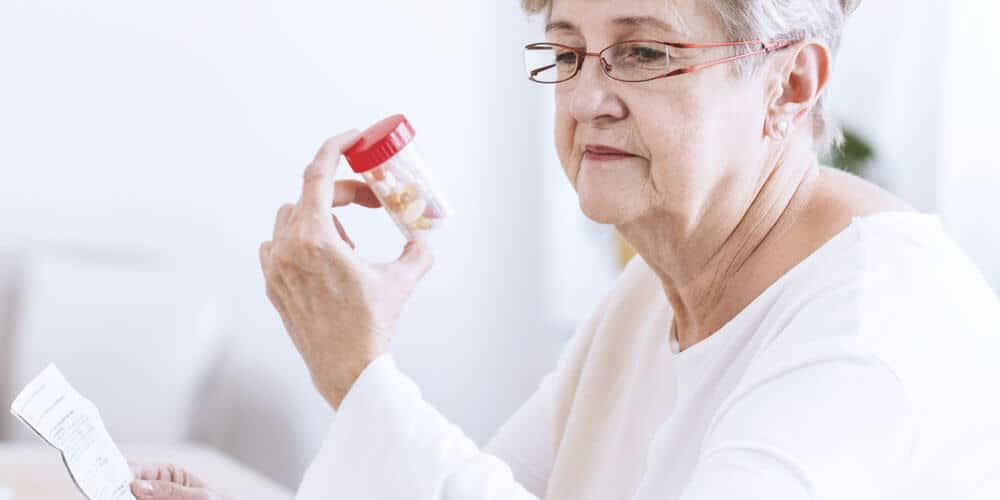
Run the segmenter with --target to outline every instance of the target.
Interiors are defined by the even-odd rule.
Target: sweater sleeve
[[[713,418],[691,480],[685,489],[682,500],[801,500],[835,498],[867,499],[896,498],[898,493],[890,489],[897,485],[909,441],[909,406],[900,381],[886,365],[848,339],[834,339],[772,350],[753,365],[738,388],[722,405]]]
[[[564,346],[555,369],[543,378],[534,394],[504,423],[482,451],[454,425],[423,399],[418,386],[397,368],[391,353],[382,355],[367,366],[344,399],[320,450],[305,474],[296,497],[300,500],[350,499],[355,500],[408,498],[420,500],[536,500],[544,495],[554,458],[555,424],[559,417],[556,406],[561,393],[575,384],[584,357],[613,292],[604,299]]]
[[[511,468],[514,478],[536,497],[544,497],[554,460],[553,437],[554,401],[556,390],[557,371],[552,371],[544,377],[535,393],[502,425],[484,448],[484,451],[499,458]]]
[[[538,498],[515,480],[511,468],[497,457],[483,452],[455,426],[423,399],[420,390],[412,380],[399,371],[391,354],[387,353],[374,360],[362,373],[343,401],[335,420],[317,456],[306,472],[296,497],[300,500],[327,500],[334,499],[375,500],[403,498],[434,500],[534,500]]]

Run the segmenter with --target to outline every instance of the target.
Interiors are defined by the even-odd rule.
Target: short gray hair
[[[847,19],[863,0],[713,0],[714,7],[722,22],[727,36],[731,40],[765,40],[794,35],[819,39],[828,45],[834,55],[838,50],[843,27]],[[840,145],[843,137],[841,130],[829,121],[822,97],[816,103],[813,113],[813,136],[818,151],[824,152],[834,145]],[[552,0],[521,0],[523,9],[530,14],[550,12]],[[737,73],[748,76],[759,66],[759,59],[744,59],[736,62]]]

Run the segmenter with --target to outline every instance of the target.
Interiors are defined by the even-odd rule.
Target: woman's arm
[[[424,500],[532,500],[543,497],[553,463],[560,398],[574,393],[580,370],[598,326],[615,294],[613,290],[603,298],[562,349],[555,368],[542,379],[537,390],[498,431],[482,451],[457,428],[424,400],[417,385],[397,368],[391,353],[384,354],[366,368],[346,396],[322,448],[305,474],[297,495],[297,500],[410,498]]]
[[[339,498],[408,498],[434,500],[455,500],[496,499],[511,500],[541,498],[544,494],[554,458],[555,424],[558,418],[557,403],[560,394],[572,394],[582,360],[587,354],[594,331],[606,308],[607,297],[594,311],[563,348],[555,368],[542,379],[537,390],[502,426],[482,451],[457,428],[423,400],[417,386],[397,369],[391,354],[383,355],[368,367],[345,398],[323,447],[305,475],[296,498],[304,500]]]
[[[598,326],[615,294],[613,290],[604,297],[565,345],[553,370],[542,379],[537,390],[502,426],[482,451],[455,426],[423,399],[417,385],[397,368],[391,353],[383,354],[366,368],[346,396],[321,449],[304,476],[296,498],[300,500],[409,498],[423,500],[515,500],[543,498],[553,462],[559,399],[575,392],[580,370]]]
[[[514,478],[535,496],[542,497],[545,493],[554,458],[553,439],[554,400],[556,393],[558,371],[552,371],[543,378],[536,391],[498,430],[484,448],[485,452],[497,457],[511,468]]]
[[[699,461],[681,499],[685,500],[811,500],[815,498],[890,499],[909,445],[908,406],[899,381],[884,364],[847,342],[836,340],[773,351],[760,359],[749,369],[739,390],[720,408],[709,428]],[[423,400],[416,385],[397,369],[391,354],[384,354],[366,368],[344,400],[336,420],[316,459],[307,471],[296,498],[301,500],[410,498],[420,500],[536,500],[542,496],[538,479],[518,472],[528,470],[542,475],[550,466],[545,448],[552,444],[532,442],[547,433],[545,396],[556,384],[543,382],[538,392],[503,427],[487,448],[501,456],[481,451],[463,433]],[[147,498],[204,498],[200,496],[151,495]],[[556,381],[560,376],[558,371],[545,378]]]
[[[477,499],[534,500],[538,498],[515,480],[510,467],[498,458],[483,452],[456,427],[424,400],[417,385],[398,370],[391,354],[387,353],[376,359],[364,370],[342,402],[335,421],[317,457],[306,472],[296,498],[300,500],[327,500],[345,498],[355,500],[401,498],[436,500],[470,500]]]

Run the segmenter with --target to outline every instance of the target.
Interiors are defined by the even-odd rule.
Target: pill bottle
[[[426,165],[414,141],[415,131],[403,114],[397,114],[384,119],[362,132],[357,142],[343,153],[354,172],[360,174],[392,218],[407,240],[413,240],[419,232],[435,230],[452,212],[432,185]]]

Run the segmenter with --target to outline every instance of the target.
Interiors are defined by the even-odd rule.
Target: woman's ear
[[[828,82],[831,70],[830,51],[826,45],[818,41],[808,41],[794,47],[795,53],[787,62],[778,69],[769,83],[768,122],[765,128],[770,134],[784,136],[790,129],[799,125],[802,119],[808,115],[822,94]]]

